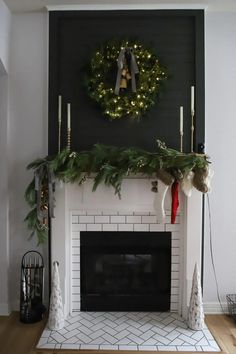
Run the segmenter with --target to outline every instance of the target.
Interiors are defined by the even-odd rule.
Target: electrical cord
[[[217,277],[215,264],[214,259],[213,250],[213,246],[212,229],[212,220],[211,215],[210,200],[208,192],[207,195],[207,201],[208,209],[209,227],[209,231],[210,239],[209,237],[210,246],[210,250],[211,260],[214,276],[216,287],[217,296],[221,309],[223,313],[225,312],[220,298],[219,290],[219,286]]]

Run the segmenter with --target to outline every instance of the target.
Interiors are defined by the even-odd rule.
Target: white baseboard
[[[11,312],[10,309],[9,305],[5,303],[0,303],[0,315],[3,316],[9,316]]]
[[[222,310],[221,306],[219,302],[210,302],[208,303],[204,303],[203,305],[205,314],[217,314],[228,313],[227,303],[225,302],[223,302],[221,303],[223,308]]]

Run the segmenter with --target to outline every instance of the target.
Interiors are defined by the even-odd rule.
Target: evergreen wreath
[[[104,114],[112,120],[126,117],[138,119],[146,113],[150,107],[154,105],[157,99],[161,83],[167,76],[165,69],[160,64],[153,50],[146,48],[142,43],[135,41],[123,41],[116,43],[109,43],[99,48],[92,57],[89,67],[88,74],[88,92],[91,98],[95,100],[101,107]],[[137,83],[134,93],[129,87],[118,94],[115,93],[115,86],[118,69],[118,58],[122,51],[127,49],[132,52],[136,62],[138,70],[134,78]],[[129,72],[123,80],[131,81],[131,76]]]

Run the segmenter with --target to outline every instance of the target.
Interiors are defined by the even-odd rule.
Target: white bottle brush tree
[[[204,313],[203,309],[202,292],[201,284],[200,279],[200,274],[199,272],[197,263],[196,262],[193,275],[192,286],[192,290],[190,300],[188,315],[188,325],[191,329],[196,330],[202,330],[205,324],[204,323]]]
[[[60,281],[58,267],[58,262],[54,262],[53,264],[52,283],[52,287],[51,291],[50,302],[49,317],[47,326],[52,330],[58,330],[63,328],[64,326],[64,314],[62,300],[60,284]]]

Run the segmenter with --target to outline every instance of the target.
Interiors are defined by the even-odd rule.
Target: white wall
[[[7,155],[8,135],[8,81],[9,59],[9,45],[11,14],[3,2],[0,0],[0,152],[0,167],[1,165],[0,174],[0,280],[1,284],[0,289],[0,313],[5,315],[9,313],[9,293],[8,288],[9,284],[8,280],[9,272],[9,246],[8,223],[8,159]]]
[[[19,280],[20,260],[23,253],[27,250],[35,247],[35,240],[31,242],[26,241],[28,233],[23,222],[23,218],[28,210],[23,198],[23,193],[27,184],[31,178],[31,174],[25,170],[25,166],[34,158],[46,154],[47,150],[47,83],[47,14],[19,14],[13,16],[10,71],[10,118],[9,122],[10,138],[9,162],[10,166],[10,242],[11,272],[10,287],[11,301],[15,305],[19,294]],[[210,197],[212,208],[214,253],[222,300],[224,300],[226,293],[236,292],[236,285],[234,280],[236,265],[236,249],[234,220],[235,216],[234,200],[236,199],[236,190],[234,184],[234,175],[236,168],[234,162],[236,127],[235,109],[234,105],[236,94],[235,84],[236,80],[236,46],[235,42],[236,30],[236,13],[212,12],[206,12],[206,139],[207,151],[211,157],[215,174],[213,181],[213,191]],[[210,306],[216,307],[217,299],[213,277],[209,249],[209,233],[206,231],[205,250],[204,301]],[[233,175],[229,177],[229,173]]]
[[[8,182],[8,158],[7,154],[8,136],[8,76],[5,74],[0,75],[0,153],[0,167],[1,165],[0,174],[0,279],[1,283],[0,290],[0,314],[5,315],[9,313],[9,253],[8,213],[9,209]]]
[[[236,166],[235,162],[236,142],[236,113],[235,109],[236,95],[236,13],[230,13],[212,12],[206,14],[206,142],[207,146],[206,151],[210,155],[215,173],[213,180],[213,191],[210,196],[213,228],[213,246],[216,270],[218,277],[221,297],[223,302],[225,302],[225,294],[230,293],[236,293],[235,268],[236,270],[236,250],[235,205],[236,193],[235,182]],[[205,248],[204,297],[204,301],[208,303],[217,301],[216,296],[216,289],[213,277],[209,248],[209,232],[206,232]]]
[[[18,14],[12,16],[12,30],[10,52],[10,79],[9,83],[10,103],[9,130],[10,134],[9,139],[9,168],[10,212],[9,216],[10,224],[9,228],[10,240],[10,286],[11,304],[13,308],[18,309],[20,272],[20,264],[23,253],[28,250],[35,249],[37,244],[36,238],[28,242],[28,237],[29,233],[25,226],[23,220],[29,210],[24,200],[24,192],[27,185],[32,178],[32,173],[25,170],[28,163],[37,157],[43,156],[47,154],[47,16],[44,12],[31,14]]]
[[[0,60],[1,60],[6,72],[8,72],[9,62],[9,42],[10,32],[11,16],[10,12],[3,1],[1,0],[0,1]]]

